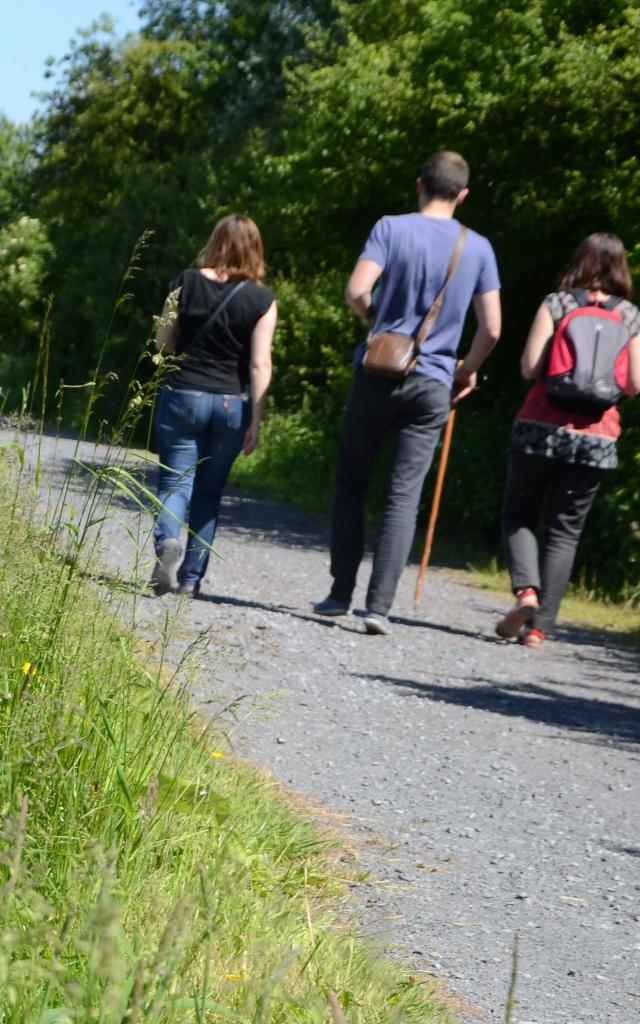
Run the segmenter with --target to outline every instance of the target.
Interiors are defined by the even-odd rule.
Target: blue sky
[[[39,105],[30,93],[48,87],[44,78],[45,62],[50,55],[58,59],[68,52],[69,42],[78,28],[88,27],[102,12],[112,15],[118,35],[122,36],[138,27],[138,0],[13,0],[2,4],[2,27],[0,31],[0,110],[14,122],[28,121]]]

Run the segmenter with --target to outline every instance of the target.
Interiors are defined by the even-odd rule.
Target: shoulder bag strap
[[[443,285],[422,322],[415,340],[415,360],[419,355],[421,347],[427,339],[434,322],[440,310],[447,286],[456,269],[465,243],[468,230],[466,226],[461,225],[459,234],[449,264]]]
[[[197,333],[191,340],[190,345],[194,345],[209,329],[217,320],[225,308],[231,300],[240,290],[246,284],[246,280],[241,280],[235,285],[213,312]]]

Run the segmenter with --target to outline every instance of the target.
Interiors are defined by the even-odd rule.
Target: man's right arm
[[[376,282],[382,272],[382,267],[376,262],[370,259],[359,259],[347,283],[345,290],[345,301],[366,324],[370,325],[372,318],[372,292]]]
[[[363,250],[347,283],[345,291],[345,301],[368,326],[372,325],[374,314],[372,306],[372,291],[386,264],[389,251],[390,218],[382,217],[374,225],[368,237]]]
[[[475,295],[473,300],[478,326],[468,353],[456,371],[454,379],[455,386],[454,405],[465,397],[476,387],[477,372],[498,341],[501,333],[501,312],[500,293],[497,288],[489,291]]]

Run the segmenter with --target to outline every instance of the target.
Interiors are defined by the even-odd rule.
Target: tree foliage
[[[31,133],[28,127],[14,125],[8,118],[0,113],[0,226],[6,225],[10,221],[16,219],[24,210],[28,202],[30,175],[33,163],[31,148]]]
[[[332,437],[348,379],[349,353],[361,330],[342,306],[342,283],[377,217],[414,208],[414,180],[427,153],[448,147],[464,152],[472,168],[471,194],[462,212],[464,221],[491,238],[497,251],[504,287],[506,326],[500,349],[491,359],[481,391],[460,414],[443,518],[484,543],[495,543],[510,419],[522,393],[516,366],[527,324],[579,239],[594,230],[611,229],[624,238],[636,276],[640,273],[640,163],[637,157],[640,8],[623,0],[526,0],[497,5],[486,0],[311,0],[226,0],[146,0],[141,34],[118,41],[105,20],[80,35],[61,65],[36,132],[33,169],[13,156],[23,144],[11,127],[0,122],[0,214],[38,216],[55,248],[47,285],[55,294],[56,371],[68,380],[83,379],[104,333],[129,254],[143,230],[154,232],[135,284],[135,302],[116,318],[107,362],[123,376],[134,363],[171,276],[194,256],[219,215],[238,208],[254,216],[262,228],[282,308],[274,399],[280,411],[316,419],[314,436]],[[585,579],[618,594],[637,592],[640,543],[632,509],[638,495],[637,451],[640,424],[634,403],[627,403],[622,469],[609,483],[597,510],[598,543],[585,539],[581,571]],[[606,553],[600,539],[603,529],[612,540]]]
[[[45,283],[52,251],[45,229],[37,219],[22,216],[0,229],[0,388],[3,400],[16,405],[24,387],[28,384],[35,363],[45,303]]]

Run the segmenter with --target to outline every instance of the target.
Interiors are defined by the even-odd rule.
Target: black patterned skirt
[[[618,462],[616,438],[588,433],[552,425],[524,420],[515,422],[512,433],[510,451],[556,459],[563,462],[603,469],[616,469]]]

